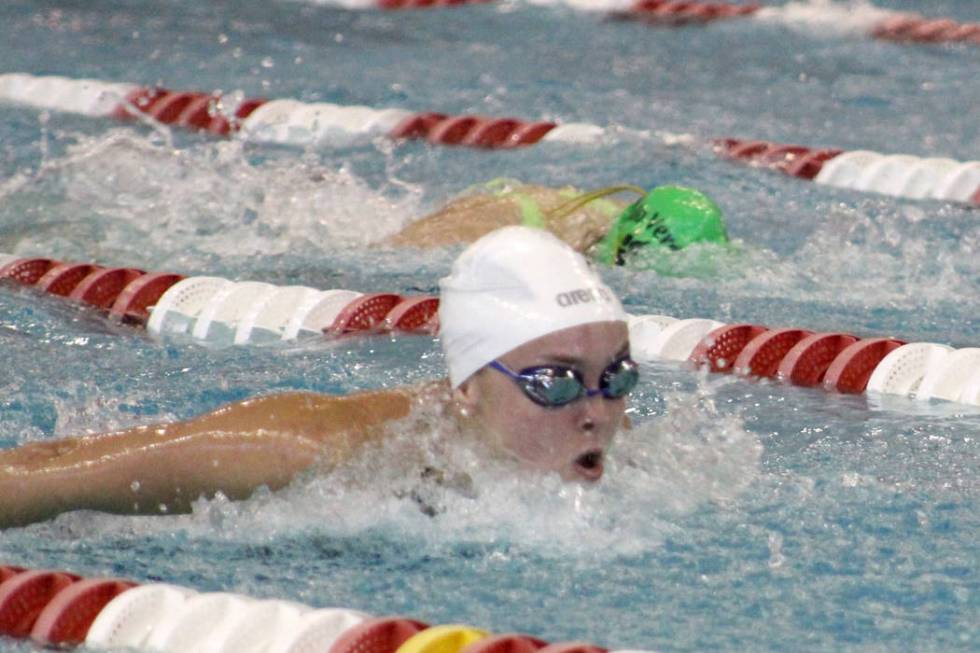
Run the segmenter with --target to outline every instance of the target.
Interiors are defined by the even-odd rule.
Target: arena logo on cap
[[[556,297],[557,304],[561,307],[567,307],[575,305],[596,302],[610,302],[614,299],[612,293],[607,289],[599,287],[594,287],[590,288],[583,288],[560,293]]]

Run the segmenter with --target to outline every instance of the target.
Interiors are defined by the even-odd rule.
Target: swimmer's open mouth
[[[575,459],[575,467],[580,474],[590,480],[597,480],[603,475],[603,460],[604,456],[602,450],[597,449],[586,452]]]

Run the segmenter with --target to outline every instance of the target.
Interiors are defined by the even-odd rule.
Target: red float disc
[[[143,271],[127,268],[113,268],[109,269],[96,269],[81,280],[68,296],[72,299],[85,302],[101,308],[108,309],[115,301],[126,285],[144,273]]]
[[[177,117],[175,121],[177,125],[192,129],[207,130],[210,128],[213,117],[213,107],[220,100],[220,96],[205,94],[198,94],[195,98],[187,104]]]
[[[133,582],[110,579],[84,579],[69,585],[56,594],[46,605],[38,616],[31,631],[31,638],[44,645],[57,644],[78,644],[83,643],[91,625],[106,604],[122,592],[135,586]]]
[[[218,113],[211,117],[206,130],[217,135],[226,136],[230,134],[233,130],[232,124],[225,115]],[[239,125],[236,121],[234,130],[238,131]]]
[[[236,107],[234,114],[235,121],[241,121],[247,118],[258,108],[269,101],[265,98],[251,98],[243,101]]]
[[[139,276],[125,286],[111,306],[110,316],[121,321],[143,324],[149,319],[149,310],[171,286],[185,277],[181,275],[166,273],[150,273]]]
[[[728,154],[736,159],[750,160],[754,159],[762,155],[770,149],[771,143],[764,141],[737,141],[727,143]]]
[[[631,7],[631,11],[636,12],[652,11],[661,6],[667,1],[665,0],[639,0]]]
[[[431,112],[426,112],[412,115],[404,119],[390,131],[389,136],[393,138],[403,138],[407,139],[418,138],[427,138],[432,129],[438,124],[448,118],[446,114]]]
[[[51,294],[67,297],[82,280],[91,273],[102,268],[91,264],[77,263],[60,263],[48,270],[36,283],[37,287]]]
[[[814,150],[797,158],[783,166],[783,170],[793,176],[805,179],[812,180],[816,177],[826,162],[842,153],[842,150],[836,149],[822,149],[820,150]]]
[[[0,566],[0,584],[18,574],[24,571],[24,569],[19,567],[13,566]]]
[[[548,645],[545,641],[525,635],[515,634],[504,634],[485,638],[465,646],[459,653],[533,653]]]
[[[767,378],[775,376],[780,363],[789,350],[803,338],[809,336],[812,332],[794,328],[775,329],[762,333],[751,340],[741,351],[738,355],[733,366],[733,371],[740,375],[749,375]]]
[[[18,574],[0,584],[0,635],[15,637],[26,637],[30,632],[39,614],[53,597],[64,588],[77,581],[79,577],[72,574],[47,570],[32,570]]]
[[[184,110],[196,99],[202,95],[200,93],[188,92],[167,92],[144,111],[163,124],[171,124],[175,123]]]
[[[405,299],[398,303],[384,318],[384,329],[412,333],[423,333],[432,334],[430,322],[437,313],[439,305],[439,298],[431,296],[423,296]]]
[[[805,155],[811,152],[811,148],[805,146],[790,144],[773,144],[766,153],[766,158],[775,161],[784,161]]]
[[[380,618],[367,620],[345,631],[330,647],[329,653],[394,653],[409,638],[427,628],[428,624],[418,621],[405,618],[391,617]]]
[[[485,123],[486,119],[475,116],[464,115],[451,117],[438,123],[429,131],[427,139],[432,143],[454,145],[462,144],[464,140],[472,131]]]
[[[520,120],[508,118],[488,120],[478,125],[463,139],[462,144],[476,147],[495,148],[501,148],[506,146],[510,135],[523,124]]]
[[[692,351],[689,360],[699,366],[708,364],[712,372],[726,372],[730,370],[742,349],[753,339],[769,330],[764,326],[752,324],[737,324],[718,327],[705,335]]]
[[[762,6],[761,4],[754,3],[750,3],[745,5],[730,5],[731,10],[733,15],[750,15],[761,10]]]
[[[540,121],[524,123],[510,134],[506,147],[517,147],[529,145],[537,143],[549,132],[557,126],[556,123]]]
[[[873,338],[855,342],[843,349],[828,368],[824,376],[823,385],[826,390],[835,390],[845,393],[861,393],[865,391],[869,379],[874,370],[884,357],[894,350],[907,343],[900,340],[889,338]]]
[[[400,295],[392,293],[374,293],[359,296],[342,309],[331,326],[324,329],[325,334],[336,335],[352,332],[372,331],[376,326],[383,326],[384,319],[388,314],[402,299]]]
[[[802,386],[812,386],[819,383],[832,362],[843,349],[858,340],[855,336],[842,333],[816,333],[802,339],[788,352],[779,365],[777,374],[780,379]]]
[[[0,268],[0,279],[4,278],[8,278],[25,285],[34,285],[58,262],[51,259],[43,258],[26,258],[13,261]]]

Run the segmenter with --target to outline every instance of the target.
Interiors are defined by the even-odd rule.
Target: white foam
[[[605,476],[595,487],[565,482],[556,475],[520,470],[511,461],[497,459],[479,445],[462,442],[455,432],[442,430],[437,414],[421,408],[390,438],[371,451],[328,474],[310,476],[277,493],[261,492],[247,502],[231,502],[223,498],[195,503],[193,516],[179,518],[182,526],[237,538],[264,538],[276,533],[313,528],[337,537],[356,537],[366,533],[389,532],[398,539],[410,538],[438,550],[463,542],[509,542],[547,556],[610,556],[635,553],[658,545],[677,517],[707,503],[724,504],[735,501],[757,476],[762,448],[756,437],[744,429],[739,419],[720,415],[706,391],[667,396],[664,416],[619,434],[607,458]],[[423,482],[423,469],[436,469],[443,482]]]
[[[419,200],[421,191],[391,174],[380,189],[342,166],[297,159],[296,152],[270,153],[258,163],[252,161],[244,143],[237,140],[218,141],[200,140],[181,150],[170,146],[156,134],[136,135],[127,130],[114,130],[92,137],[80,137],[64,156],[50,159],[38,173],[10,187],[6,201],[18,201],[18,195],[43,194],[53,215],[78,216],[80,223],[72,233],[80,234],[82,217],[99,216],[99,224],[112,223],[85,249],[85,256],[98,260],[101,252],[110,252],[113,259],[123,260],[125,254],[148,269],[181,272],[188,269],[213,269],[214,261],[201,262],[202,254],[231,259],[256,255],[322,258],[324,251],[346,251],[380,241],[423,214]],[[49,251],[65,226],[59,222],[57,232],[42,226],[24,237],[17,250]]]

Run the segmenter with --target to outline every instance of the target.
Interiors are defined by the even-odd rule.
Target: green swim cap
[[[654,246],[678,250],[697,242],[724,243],[728,241],[721,210],[713,201],[700,191],[688,187],[669,185],[655,188],[622,212],[598,246],[597,259],[604,264],[624,264],[626,253],[643,247]]]

